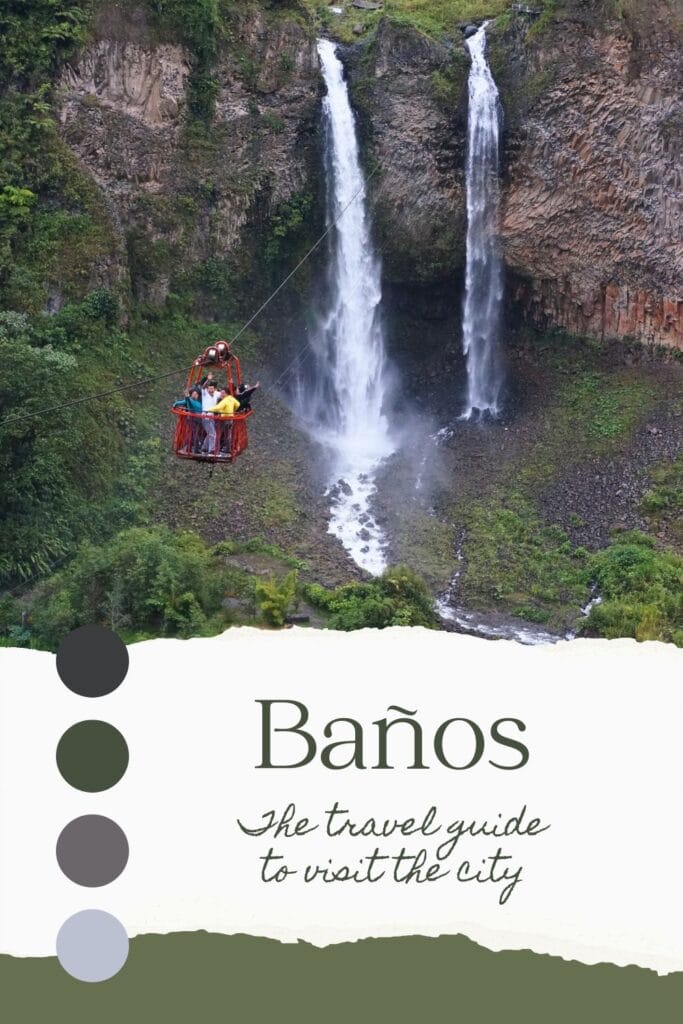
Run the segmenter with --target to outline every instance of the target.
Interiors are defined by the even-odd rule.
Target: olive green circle
[[[69,728],[60,739],[56,753],[57,765],[62,776],[70,785],[79,790],[89,792],[100,792],[108,789],[120,781],[128,766],[129,752],[125,739],[115,727],[105,721],[87,720],[78,723]]]

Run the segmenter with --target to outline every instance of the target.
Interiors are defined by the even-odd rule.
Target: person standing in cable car
[[[173,406],[174,409],[181,408],[192,414],[193,414],[189,428],[186,432],[186,436],[182,450],[186,451],[190,450],[194,452],[198,451],[199,443],[200,421],[194,417],[202,412],[202,406],[200,388],[196,386],[185,390],[185,397],[175,402]]]
[[[226,388],[222,388],[220,392],[220,399],[217,404],[207,410],[213,414],[228,417],[232,416],[240,409],[240,403],[234,396],[230,395]],[[232,420],[228,420],[220,426],[220,435],[218,448],[220,449],[220,455],[230,456],[231,452],[232,430]]]
[[[216,451],[216,421],[212,415],[204,415],[202,421],[205,431],[205,435],[201,450],[214,455]],[[202,413],[208,413],[211,407],[215,405],[217,400],[217,394],[216,383],[211,374],[206,379],[202,387]]]
[[[237,388],[236,392],[236,396],[239,400],[240,404],[240,408],[244,411],[251,409],[251,400],[254,393],[260,386],[260,381],[257,381],[255,385],[250,386],[245,383],[240,383]]]

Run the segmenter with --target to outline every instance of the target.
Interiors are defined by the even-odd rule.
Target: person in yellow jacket
[[[207,411],[212,414],[223,416],[232,416],[240,409],[240,402],[228,392],[224,387],[220,392],[220,398],[216,405],[210,407]],[[225,424],[221,426],[219,437],[219,457],[226,457],[230,454],[232,437],[232,421],[228,420]]]

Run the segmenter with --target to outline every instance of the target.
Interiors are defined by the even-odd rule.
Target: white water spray
[[[499,185],[499,138],[500,112],[499,95],[485,55],[486,43],[486,23],[466,41],[472,60],[469,76],[468,140],[466,181],[468,222],[466,256],[466,286],[463,320],[463,347],[467,363],[468,388],[467,407],[462,418],[469,418],[474,412],[498,414],[503,377],[499,340],[503,291],[503,274],[498,238],[500,200]]]
[[[372,245],[367,214],[365,181],[360,165],[355,123],[341,64],[332,41],[318,40],[318,50],[327,91],[323,103],[329,224],[333,223],[329,269],[329,301],[312,344],[313,373],[309,381],[299,380],[296,410],[318,440],[325,444],[331,454],[330,494],[333,502],[329,531],[339,537],[352,558],[364,569],[378,575],[386,566],[384,534],[369,510],[379,463],[394,450],[382,407],[386,390],[386,365],[384,339],[379,312],[381,297],[380,265]]]

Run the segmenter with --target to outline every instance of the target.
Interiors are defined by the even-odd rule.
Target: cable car
[[[190,393],[195,387],[202,396],[201,386],[210,376],[216,381],[215,404],[220,401],[220,391],[222,387],[241,404],[235,415],[210,414],[206,412],[192,412],[178,404],[170,410],[176,418],[172,449],[177,457],[213,463],[233,462],[248,446],[247,421],[253,411],[249,405],[252,388],[240,394],[243,384],[239,359],[231,350],[228,342],[221,340],[207,347],[203,353],[194,360],[187,380],[186,391]]]

